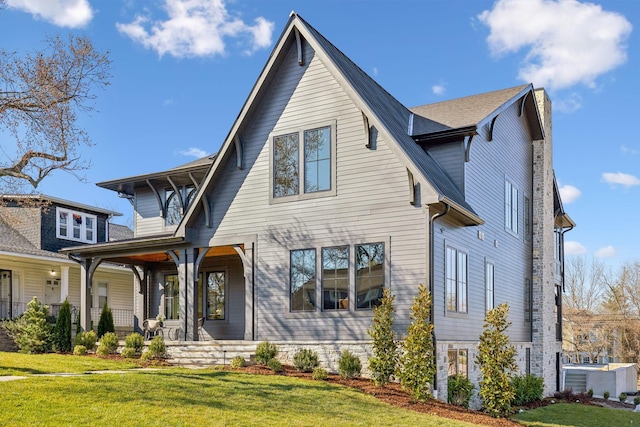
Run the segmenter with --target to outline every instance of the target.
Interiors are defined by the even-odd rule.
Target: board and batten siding
[[[210,195],[212,202],[213,228],[206,228],[201,217],[195,227],[195,242],[205,246],[212,238],[231,240],[236,236],[257,235],[255,273],[256,339],[285,340],[369,340],[367,330],[371,325],[372,311],[356,310],[333,312],[291,313],[289,307],[289,262],[290,250],[316,247],[319,260],[321,247],[349,245],[350,263],[354,262],[354,244],[384,242],[389,264],[390,288],[396,296],[397,317],[396,328],[400,333],[406,331],[409,320],[408,312],[419,284],[427,281],[426,238],[426,216],[424,207],[409,204],[408,180],[406,170],[379,134],[376,150],[367,149],[361,112],[309,46],[305,44],[305,66],[298,66],[295,48],[291,49],[268,87],[268,92],[253,109],[240,136],[244,145],[244,170],[237,170],[233,157],[227,162]],[[334,122],[336,126],[336,195],[302,200],[270,203],[270,138],[282,131],[307,128]],[[350,277],[351,301],[355,284],[353,273]]]
[[[507,301],[510,308],[509,319],[512,323],[508,333],[513,342],[530,342],[530,325],[524,322],[525,278],[531,279],[531,266],[532,252],[531,239],[524,236],[524,197],[532,198],[532,145],[525,117],[518,117],[517,102],[509,108],[500,114],[495,124],[493,140],[487,141],[485,132],[474,137],[469,160],[465,165],[465,189],[466,199],[485,223],[479,226],[462,228],[453,225],[445,219],[437,220],[434,228],[435,317],[438,340],[465,341],[477,341],[481,333],[486,308],[485,287],[485,260],[494,264],[494,277],[495,306]],[[468,314],[447,313],[445,299],[445,250],[447,244],[468,253]],[[518,235],[505,229],[505,179],[509,179],[518,188]]]

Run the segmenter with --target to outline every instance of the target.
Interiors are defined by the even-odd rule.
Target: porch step
[[[166,343],[167,353],[169,357],[169,362],[175,365],[182,366],[195,366],[202,367],[224,365],[229,365],[234,357],[239,356],[243,357],[247,362],[253,360],[257,344],[243,341],[236,341],[227,340],[223,341],[203,341]]]

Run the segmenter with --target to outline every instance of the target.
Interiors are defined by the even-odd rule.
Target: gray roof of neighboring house
[[[46,201],[59,205],[63,205],[98,213],[114,216],[122,216],[122,213],[106,209],[88,205],[64,199],[42,194],[1,194],[0,198],[11,200],[19,200],[23,199],[25,200],[29,199],[36,200],[40,199]]]
[[[54,252],[43,250],[37,247],[12,227],[6,223],[4,219],[0,217],[0,252],[28,255],[35,256],[50,257],[62,259],[67,259],[66,255]]]
[[[109,241],[115,241],[128,240],[134,238],[134,233],[132,229],[127,226],[119,224],[109,223]]]

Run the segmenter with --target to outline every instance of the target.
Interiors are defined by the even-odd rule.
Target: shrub
[[[155,336],[151,341],[148,348],[148,352],[151,358],[160,358],[165,356],[166,352],[166,346],[164,340],[162,336]]]
[[[328,375],[327,371],[323,368],[319,367],[316,367],[313,371],[312,375],[312,379],[315,380],[322,381],[327,379]]]
[[[542,400],[544,389],[543,378],[530,374],[525,374],[527,375],[514,376],[511,381],[511,385],[514,391],[514,398],[511,405],[520,406],[525,405],[531,402]]]
[[[588,392],[587,393],[590,398],[592,398],[594,393],[593,390],[593,388],[589,388]]]
[[[640,396],[636,396],[635,398],[634,396],[633,402],[635,406],[640,405]]]
[[[361,372],[361,363],[359,358],[347,350],[343,350],[340,357],[338,361],[338,372],[342,378],[353,378],[359,376]]]
[[[108,347],[102,344],[100,344],[97,349],[95,353],[101,356],[106,356],[110,354],[110,352]]]
[[[62,352],[70,352],[72,348],[71,331],[71,306],[66,298],[60,308],[53,334],[53,347],[55,351]]]
[[[274,358],[272,358],[267,362],[267,366],[272,370],[275,372],[279,372],[283,371],[281,362]]]
[[[627,399],[627,394],[623,392],[621,393],[620,393],[619,397],[619,401],[623,403],[625,403]]]
[[[318,356],[316,352],[310,349],[300,349],[295,353],[294,358],[294,366],[298,371],[303,372],[312,372],[319,364],[318,360]]]
[[[413,399],[418,400],[423,400],[431,397],[431,387],[436,370],[434,357],[433,334],[433,325],[430,320],[432,297],[424,285],[420,284],[411,309],[410,317],[412,321],[408,329],[407,338],[403,341],[399,361],[399,370],[397,375],[403,388],[408,389]]]
[[[134,349],[136,353],[140,353],[144,345],[144,338],[140,333],[135,332],[125,337],[125,348],[130,348]]]
[[[469,407],[469,403],[473,395],[475,387],[471,381],[465,376],[460,374],[456,374],[449,377],[447,383],[448,399],[448,403],[467,408]]]
[[[377,385],[386,385],[390,380],[391,376],[395,373],[398,362],[398,347],[393,330],[394,308],[393,303],[395,298],[389,289],[385,287],[381,303],[378,307],[373,308],[373,323],[368,333],[372,339],[372,347],[373,355],[369,359],[369,367],[373,381]]]
[[[101,338],[105,333],[110,332],[115,332],[115,329],[112,312],[108,306],[105,300],[102,310],[98,324],[97,333],[98,338]]]
[[[87,354],[87,350],[86,346],[82,345],[75,345],[74,347],[73,354],[76,355],[85,355]]]
[[[82,345],[86,347],[87,351],[93,351],[95,347],[97,341],[97,337],[94,331],[92,330],[83,332],[75,336],[74,345]]]
[[[494,417],[508,416],[511,411],[511,403],[514,399],[514,391],[511,382],[511,372],[516,369],[515,357],[516,349],[511,345],[506,332],[511,323],[507,320],[509,308],[507,304],[503,303],[491,310],[486,315],[483,330],[478,347],[478,354],[476,358],[476,364],[480,366],[482,377],[480,384],[479,394],[483,401],[485,412]]]
[[[154,357],[150,351],[148,349],[141,354],[141,358],[140,359],[144,361],[152,360]]]
[[[138,353],[134,347],[126,347],[122,349],[121,353],[121,357],[130,359],[131,358],[135,358]]]
[[[236,356],[232,358],[231,363],[231,367],[236,369],[245,367],[246,366],[246,362],[243,356]]]
[[[257,363],[265,365],[272,359],[276,357],[277,351],[277,346],[271,343],[267,340],[258,344],[256,351],[255,357]]]
[[[116,333],[112,332],[106,332],[102,337],[101,341],[101,345],[106,347],[108,349],[109,353],[115,353],[119,344],[119,341]]]
[[[52,325],[47,322],[48,314],[48,307],[44,305],[35,297],[27,304],[27,310],[19,318],[12,320],[3,322],[2,325],[8,334],[15,342],[21,353],[44,353],[50,351],[52,342]]]
[[[608,400],[610,396],[610,392],[608,391],[604,391],[603,396],[605,400]]]

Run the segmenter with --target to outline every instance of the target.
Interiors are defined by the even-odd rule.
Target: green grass
[[[136,363],[125,361],[116,361],[91,357],[81,357],[66,355],[53,354],[31,355],[16,353],[0,352],[0,376],[20,376],[38,374],[61,373],[84,373],[88,371],[129,369],[140,367]]]
[[[105,364],[105,360],[88,357],[43,355],[31,356],[0,353],[0,372],[21,373],[30,377],[20,380],[0,383],[0,426],[50,426],[73,425],[112,426],[360,426],[384,425],[403,426],[471,426],[468,424],[390,406],[356,390],[320,382],[281,376],[266,376],[216,369],[192,370],[180,368],[168,368],[152,371],[132,371],[122,374],[98,374],[75,376],[38,376],[31,373],[85,371],[108,368],[119,369],[123,367],[117,363]],[[26,367],[15,366],[22,357]]]
[[[640,425],[640,414],[625,410],[605,408],[594,406],[588,406],[579,404],[575,404],[557,403],[559,404],[550,405],[518,414],[514,418],[525,425],[539,427],[571,426],[578,427],[636,426]]]

